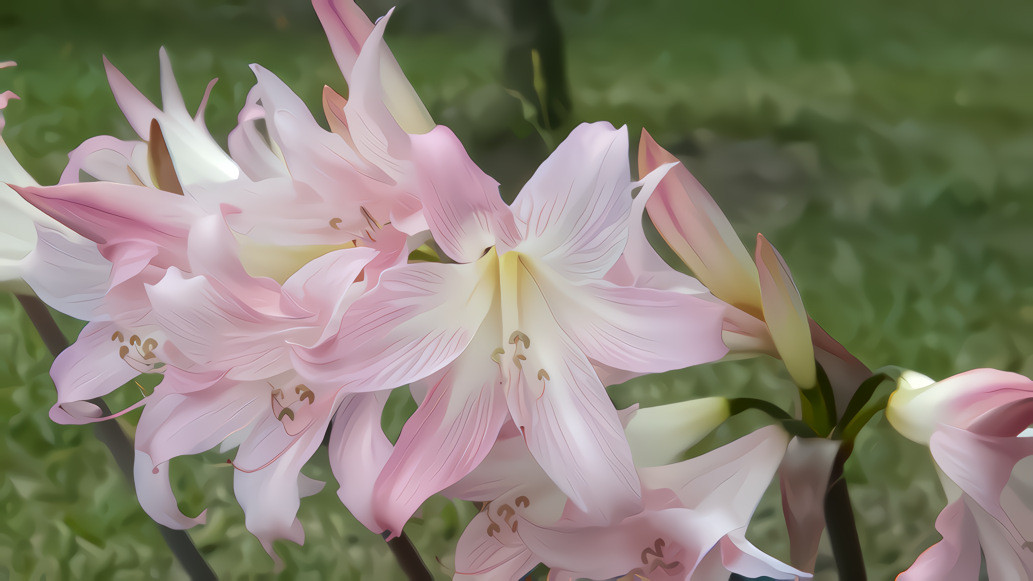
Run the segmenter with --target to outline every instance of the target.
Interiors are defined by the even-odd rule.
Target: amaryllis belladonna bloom
[[[540,562],[551,568],[549,579],[689,579],[727,579],[729,571],[752,577],[766,575],[780,580],[808,576],[757,550],[744,536],[750,517],[772,477],[786,447],[787,437],[779,427],[765,428],[701,456],[677,463],[670,463],[728,416],[727,404],[720,397],[624,412],[627,436],[635,457],[636,473],[643,490],[643,510],[602,526],[570,501],[537,465],[516,431],[503,435],[479,468],[444,493],[483,503],[481,512],[472,520],[456,546],[456,579],[518,579]]]
[[[384,272],[378,286],[353,305],[343,319],[340,333],[317,349],[297,349],[300,368],[309,376],[331,383],[346,375],[357,384],[390,388],[412,382],[421,404],[404,428],[375,492],[381,525],[396,534],[424,499],[463,477],[481,461],[494,442],[503,423],[511,418],[521,431],[532,455],[575,504],[604,522],[639,509],[641,492],[617,413],[593,367],[593,363],[642,373],[668,370],[719,359],[727,350],[719,337],[724,306],[681,293],[617,285],[603,279],[620,256],[627,242],[633,190],[641,185],[630,180],[626,130],[600,123],[580,125],[545,161],[509,208],[502,202],[495,182],[473,165],[449,153],[461,147],[453,134],[443,127],[411,138],[417,159],[434,164],[426,171],[423,204],[435,241],[456,264],[407,264]],[[664,169],[646,181],[649,189]]]
[[[938,579],[949,581],[966,581],[978,578],[982,554],[990,580],[1033,579],[1033,513],[1028,504],[1028,494],[1033,482],[1033,410],[1033,381],[1021,375],[992,369],[976,369],[936,382],[920,373],[906,372],[902,375],[886,409],[886,418],[905,437],[929,447],[947,493],[948,503],[936,520],[936,528],[944,538],[922,553],[911,567],[898,577],[899,581]]]

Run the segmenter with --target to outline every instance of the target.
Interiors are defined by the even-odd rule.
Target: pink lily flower
[[[948,496],[948,504],[937,518],[936,528],[944,538],[922,553],[909,569],[896,578],[900,581],[916,581],[920,579],[969,580],[978,578],[982,552],[990,580],[1033,578],[1033,512],[1023,500],[1033,482],[1029,468],[1033,449],[1033,381],[1021,375],[990,369],[976,369],[936,382],[916,372],[903,373],[885,411],[887,419],[905,437],[929,447]]]
[[[391,388],[411,382],[422,403],[403,429],[375,492],[381,525],[396,535],[423,500],[466,475],[483,460],[506,420],[512,417],[534,458],[572,501],[604,522],[639,509],[640,489],[618,416],[591,364],[596,363],[643,373],[679,368],[720,358],[727,350],[719,338],[723,306],[680,293],[617,285],[602,279],[621,255],[627,241],[633,188],[642,184],[630,182],[626,130],[599,123],[577,127],[527,183],[510,208],[500,200],[496,183],[473,165],[449,153],[462,146],[445,127],[412,137],[413,148],[427,164],[423,206],[436,242],[456,264],[406,264],[384,272],[377,287],[350,307],[335,338],[314,349],[296,349],[298,367],[305,375],[334,384],[342,375],[355,378],[344,389]]]
[[[540,562],[551,568],[549,579],[725,579],[731,571],[750,577],[765,575],[779,580],[810,577],[763,553],[746,540],[744,534],[752,513],[776,470],[789,439],[778,427],[764,428],[707,454],[674,464],[666,464],[677,456],[677,448],[690,446],[719,422],[697,428],[691,439],[650,437],[639,428],[669,413],[666,406],[638,410],[627,425],[627,436],[636,452],[637,475],[643,491],[643,510],[607,524],[600,524],[568,500],[540,468],[517,436],[500,438],[486,459],[474,472],[444,493],[483,503],[481,512],[471,521],[456,547],[456,579],[519,579]],[[661,460],[664,464],[643,466],[637,451],[650,450],[653,460]],[[666,458],[657,455],[653,448],[664,448]],[[680,408],[697,402],[683,402]]]
[[[815,358],[828,374],[836,393],[836,403],[841,413],[859,383],[871,376],[871,372],[806,314],[799,291],[783,258],[763,236],[758,233],[755,251],[752,258],[711,196],[676,158],[657,144],[647,132],[643,130],[639,150],[639,172],[644,175],[663,165],[675,164],[644,205],[651,219],[667,243],[714,296],[730,304],[724,338],[734,353],[764,353],[781,358],[794,381],[803,389],[816,385]],[[638,266],[639,271],[649,267]]]
[[[19,188],[17,193],[53,218],[86,237],[110,265],[99,301],[81,302],[71,295],[55,297],[54,306],[90,321],[74,345],[59,356],[52,370],[59,396],[50,416],[63,424],[106,420],[85,400],[104,395],[144,373],[165,374],[156,390],[128,409],[144,406],[137,434],[136,482],[141,504],[157,522],[180,529],[202,522],[205,514],[192,518],[179,512],[169,482],[168,461],[175,456],[200,452],[222,443],[223,449],[236,447],[234,487],[250,528],[271,554],[274,539],[304,540],[296,514],[301,498],[321,487],[299,473],[333,421],[329,448],[341,499],[357,518],[371,528],[377,527],[371,513],[373,484],[392,449],[378,423],[387,392],[344,393],[338,385],[316,385],[294,370],[289,353],[298,346],[313,347],[334,334],[348,305],[374,283],[380,271],[404,260],[417,239],[408,236],[427,229],[414,188],[408,136],[382,102],[382,79],[384,63],[394,61],[381,40],[387,17],[375,25],[352,12],[346,20],[323,19],[331,40],[364,29],[345,74],[353,84],[349,103],[329,95],[335,133],[321,130],[304,105],[280,80],[256,66],[257,83],[227,155],[219,149],[203,124],[204,102],[195,117],[188,115],[165,53],[161,52],[163,109],[154,106],[108,63],[107,70],[117,101],[143,141],[125,142],[98,136],[74,151],[61,186]],[[256,141],[256,118],[264,116],[271,140]],[[83,172],[99,180],[76,184]],[[469,162],[462,147],[449,152]]]

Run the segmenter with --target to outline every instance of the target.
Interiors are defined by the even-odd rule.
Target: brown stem
[[[195,546],[185,531],[172,529],[156,523],[158,528],[168,547],[192,580],[199,581],[215,580],[216,576]],[[16,297],[48,349],[55,358],[69,345],[67,340],[46,306],[38,297],[18,294]],[[135,454],[132,443],[117,423],[110,421],[94,423],[94,434],[109,450],[131,488],[135,488],[133,466]],[[89,401],[100,408],[102,416],[112,415],[102,398],[96,398]]]
[[[409,538],[403,531],[400,535],[387,541],[387,545],[394,555],[400,566],[410,581],[433,581],[433,577]],[[384,532],[382,536],[387,539],[388,533]]]
[[[852,443],[844,442],[835,458],[824,503],[826,525],[839,575],[840,581],[866,581],[867,577],[854,514],[851,503],[846,480],[844,476],[844,466],[852,451]]]

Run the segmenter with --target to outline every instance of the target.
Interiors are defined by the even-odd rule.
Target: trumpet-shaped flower
[[[600,524],[572,503],[536,465],[518,436],[501,438],[479,468],[444,493],[482,503],[481,512],[471,521],[456,547],[456,579],[518,579],[540,562],[551,568],[549,579],[650,579],[727,578],[730,571],[750,577],[765,575],[782,580],[808,576],[757,550],[744,536],[751,514],[772,477],[786,448],[787,437],[778,427],[765,428],[702,456],[674,464],[667,463],[713,428],[728,413],[712,406],[718,398],[638,410],[625,428],[635,454],[636,473],[643,490],[643,510],[607,524]],[[659,422],[680,435],[656,438],[656,430],[641,428]],[[709,407],[708,413],[689,413],[690,418],[718,421],[697,423],[675,417],[697,407]]]
[[[836,402],[841,411],[847,405],[853,390],[872,373],[808,316],[787,265],[775,248],[760,234],[752,258],[711,196],[676,158],[658,145],[647,132],[643,131],[639,149],[639,172],[644,175],[665,164],[676,163],[645,204],[650,218],[667,243],[707,288],[717,297],[734,307],[728,314],[725,337],[733,351],[760,352],[780,357],[794,380],[801,388],[816,386],[815,358],[822,364],[836,391]]]
[[[275,538],[304,539],[296,514],[300,498],[319,488],[299,472],[333,422],[330,453],[342,500],[366,526],[377,527],[370,511],[373,483],[391,449],[378,424],[385,393],[343,393],[340,385],[357,379],[343,374],[335,384],[316,384],[293,368],[290,353],[295,346],[314,347],[338,330],[345,309],[377,280],[380,271],[403,260],[427,227],[415,189],[420,185],[409,137],[384,103],[382,81],[405,82],[391,73],[393,60],[381,39],[388,17],[374,25],[349,2],[315,2],[339,60],[354,50],[343,72],[352,85],[348,102],[328,90],[325,103],[334,132],[321,129],[295,94],[267,70],[253,67],[258,80],[231,138],[229,155],[220,150],[203,124],[204,99],[196,117],[188,114],[163,50],[161,54],[163,109],[154,106],[110,64],[105,65],[116,99],[142,141],[95,137],[74,151],[59,186],[17,188],[23,198],[89,240],[110,264],[100,301],[81,302],[69,294],[56,297],[52,305],[89,321],[76,343],[58,357],[52,371],[59,394],[50,416],[66,424],[99,421],[99,410],[85,400],[106,394],[143,373],[164,374],[160,384],[131,409],[144,406],[137,434],[136,483],[141,504],[157,522],[180,529],[202,521],[180,514],[168,480],[170,458],[200,452],[222,442],[225,450],[236,446],[234,488],[250,529],[270,552]],[[469,162],[462,147],[434,155],[434,162],[456,155]],[[346,8],[348,17],[334,18],[328,7]],[[397,105],[409,124],[419,117]],[[360,39],[342,49],[340,38]],[[83,172],[98,181],[78,183]],[[268,139],[258,126],[264,120]]]
[[[925,579],[964,580],[975,579],[979,576],[981,548],[990,580],[1033,578],[1033,527],[1033,512],[1023,500],[1033,482],[1029,475],[1033,449],[1033,381],[1023,376],[991,369],[976,369],[936,382],[916,372],[903,373],[886,409],[887,420],[904,436],[928,446],[939,470],[949,502],[935,523],[943,539],[922,553],[911,567],[897,578],[901,581]]]
[[[661,371],[714,360],[727,352],[719,337],[723,306],[681,293],[616,285],[602,279],[625,249],[634,184],[630,182],[626,130],[599,123],[579,126],[540,167],[509,208],[500,199],[496,184],[471,163],[460,163],[450,152],[460,147],[456,137],[442,127],[412,138],[413,148],[427,164],[423,206],[435,240],[455,264],[406,264],[384,272],[377,287],[349,308],[338,335],[318,348],[296,350],[304,374],[333,382],[343,375],[360,378],[364,385],[390,388],[412,382],[423,403],[404,427],[380,480],[377,495],[382,525],[395,534],[425,498],[462,478],[485,457],[506,419],[513,418],[533,456],[572,502],[605,521],[638,509],[641,491],[632,467],[631,454],[615,410],[591,364],[595,363],[640,372]]]

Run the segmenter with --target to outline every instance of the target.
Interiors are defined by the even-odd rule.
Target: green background
[[[897,363],[938,378],[983,365],[1033,374],[1032,165],[1033,153],[1033,4],[1017,0],[824,2],[745,0],[721,2],[558,0],[554,3],[564,36],[574,123],[601,119],[628,126],[633,137],[645,125],[660,143],[681,157],[727,213],[747,244],[761,231],[786,257],[811,315],[871,368]],[[219,77],[206,115],[212,132],[223,144],[253,79],[247,65],[258,61],[285,80],[321,118],[319,95],[324,84],[347,91],[308,3],[273,0],[214,2],[7,0],[0,5],[0,60],[17,60],[19,67],[0,71],[0,90],[12,89],[23,98],[8,108],[4,138],[27,169],[43,183],[55,182],[70,150],[93,134],[134,137],[105,86],[100,55],[105,54],[147,94],[157,100],[157,47],[167,46],[189,107],[196,106],[208,79]],[[89,427],[56,426],[45,415],[55,396],[47,373],[50,359],[12,297],[0,298],[0,579],[185,579]],[[512,39],[502,6],[494,2],[403,1],[388,30],[388,43],[437,121],[453,127],[477,162],[513,197],[565,127],[542,137],[523,117],[520,104],[503,86],[503,52]],[[889,579],[938,538],[931,524],[944,501],[926,450],[895,435],[880,415],[862,435],[847,468],[871,579]],[[331,484],[301,505],[307,544],[278,543],[290,577],[391,579],[401,576],[379,537],[361,528],[339,505],[323,450],[305,471]],[[182,508],[191,515],[208,506],[210,522],[190,533],[221,578],[272,576],[272,562],[244,528],[223,454],[211,453],[172,462]],[[777,361],[757,360],[725,363],[637,380],[610,390],[617,405],[652,405],[704,395],[755,395],[790,405],[793,387]],[[448,576],[455,540],[475,511],[468,505],[433,498],[407,530],[436,574]],[[775,488],[760,506],[749,536],[773,555],[788,557]],[[401,392],[390,405],[389,430],[396,434],[412,405]],[[751,415],[720,429],[708,443],[721,443],[757,425]],[[835,578],[827,549],[818,562],[818,579]],[[128,392],[108,399],[116,408],[132,400]],[[374,18],[390,6],[363,3]],[[63,320],[71,337],[77,324]]]

